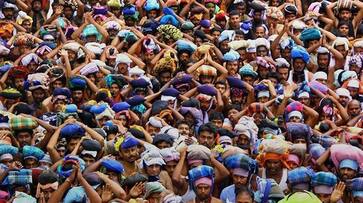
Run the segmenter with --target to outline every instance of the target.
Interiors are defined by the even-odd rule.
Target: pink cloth
[[[339,165],[342,160],[349,159],[357,161],[358,164],[359,162],[359,166],[362,170],[363,166],[363,151],[360,149],[354,146],[346,144],[333,144],[330,149],[331,155],[330,155],[333,162],[336,167],[339,168]]]
[[[202,178],[201,178],[195,181],[195,186],[198,186],[200,184],[205,184],[211,186],[212,186],[212,180],[210,178],[204,177]]]

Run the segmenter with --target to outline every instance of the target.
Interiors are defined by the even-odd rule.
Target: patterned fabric
[[[190,170],[189,169],[188,176],[190,183],[192,183],[201,178],[206,177],[213,179],[214,175],[214,169],[212,167],[204,165],[200,166],[199,166]]]
[[[286,127],[287,132],[288,140],[293,141],[297,139],[305,139],[308,144],[310,141],[311,136],[313,135],[312,132],[311,128],[307,125],[303,123],[287,123],[286,125],[287,129]]]
[[[288,172],[288,178],[287,176],[288,183],[293,184],[310,183],[311,179],[314,175],[314,171],[311,170],[307,168],[303,167],[299,167],[299,168],[294,169]]]
[[[200,74],[198,75],[211,76],[217,76],[217,71],[214,67],[207,65],[204,65],[200,66],[197,70],[197,72]]]
[[[336,185],[337,181],[337,176],[330,172],[316,172],[312,178],[312,182],[311,180],[312,186],[325,185],[326,185],[331,187]]]
[[[24,169],[22,169],[18,171],[9,171],[9,175],[7,177],[10,185],[24,185],[31,184],[32,182],[32,170]]]
[[[10,126],[12,130],[17,130],[32,129],[36,128],[38,125],[39,124],[32,119],[31,118],[27,118],[19,116],[16,116],[10,119]]]

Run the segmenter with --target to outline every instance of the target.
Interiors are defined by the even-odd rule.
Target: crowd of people
[[[9,203],[118,203],[220,203],[363,203],[363,23],[363,2],[358,0],[143,0],[0,0],[0,202]]]

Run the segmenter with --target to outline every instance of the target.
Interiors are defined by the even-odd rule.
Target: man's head
[[[359,115],[360,114],[362,109],[361,110],[360,102],[357,100],[351,100],[348,104],[348,109],[347,107],[348,113],[349,114],[351,118],[353,118]]]
[[[229,23],[231,28],[236,29],[240,29],[240,23],[241,21],[240,16],[238,11],[234,10],[230,12],[229,19]]]
[[[33,89],[32,94],[33,98],[35,103],[39,103],[38,104],[42,102],[46,99],[46,92],[45,90],[41,88],[38,88],[34,90]]]
[[[324,71],[328,71],[330,60],[330,54],[328,53],[318,53],[317,57],[317,61],[319,69],[319,70]]]
[[[188,137],[190,136],[192,132],[191,133],[191,129],[189,123],[185,121],[181,120],[179,121],[178,121],[176,125],[178,130],[179,130],[180,135]]]
[[[247,170],[240,168],[234,168],[236,169],[232,169],[232,176],[233,184],[234,184],[236,188],[240,188],[246,185],[248,181],[249,172]]]
[[[15,137],[19,143],[20,147],[23,147],[27,145],[31,145],[32,144],[33,132],[32,130],[19,130],[14,132]]]
[[[195,181],[194,183],[196,190],[195,188],[195,192],[197,196],[197,197],[200,201],[204,201],[209,199],[211,197],[212,187],[212,181],[210,178],[204,177]]]
[[[82,101],[83,99],[83,91],[81,90],[75,90],[73,91],[72,92],[72,98],[74,102],[78,103]]]
[[[198,134],[198,140],[199,144],[203,145],[211,149],[214,147],[216,140],[216,134],[217,132],[216,127],[214,124],[210,123],[207,123],[200,126]]]
[[[348,159],[344,159],[346,160],[341,161],[339,165],[339,169],[340,179],[344,182],[348,180],[350,180],[356,177],[357,173],[359,169],[359,167],[357,161]]]
[[[276,159],[269,159],[267,160],[266,160],[265,164],[266,170],[267,170],[269,174],[273,175],[277,175],[282,171],[283,165],[281,161],[282,160]]]

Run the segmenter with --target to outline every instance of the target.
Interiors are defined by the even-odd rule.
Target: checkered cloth
[[[9,173],[7,177],[10,185],[24,185],[31,184],[32,182],[32,170],[24,169],[22,169],[18,171],[9,171]]]
[[[240,168],[246,170],[250,172],[250,174],[254,173],[258,170],[258,166],[257,162],[246,155],[242,154],[238,154],[227,157],[224,161],[224,165],[228,168],[226,169],[233,169]]]
[[[32,119],[30,118],[20,117],[22,116],[17,116],[10,119],[10,126],[12,130],[17,130],[32,129],[36,128],[38,125],[39,124]]]
[[[295,169],[294,169],[288,172],[288,176],[287,179],[288,183],[293,184],[310,183],[312,176],[313,178],[314,173],[312,170],[304,167],[300,167]]]
[[[354,191],[363,191],[363,177],[358,177],[360,178],[355,178],[351,180],[351,189]]]
[[[316,172],[312,178],[312,182],[311,180],[312,186],[314,186],[325,185],[331,187],[335,186],[335,185],[337,182],[337,178],[333,173],[329,172]]]

